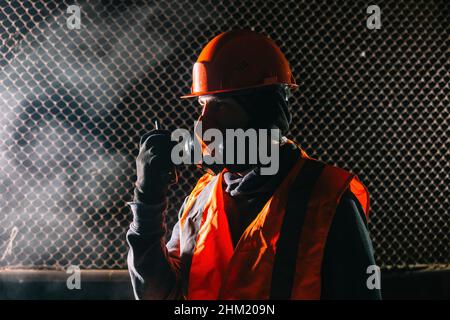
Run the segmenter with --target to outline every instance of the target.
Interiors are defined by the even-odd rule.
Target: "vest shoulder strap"
[[[280,235],[276,248],[276,252],[272,274],[270,299],[290,299],[295,272],[296,260],[296,254],[299,244],[300,233],[303,228],[304,221],[308,203],[314,186],[319,178],[324,168],[324,163],[310,159],[306,159],[304,164],[294,181],[289,191],[287,204],[285,214],[281,228]]]
[[[180,218],[180,222],[181,226],[183,226],[185,221],[195,202],[198,196],[205,187],[216,177],[210,174],[206,173],[198,180],[195,186],[188,197],[185,204],[183,212]]]
[[[283,220],[277,245],[273,270],[270,299],[296,299],[307,298],[311,299],[320,298],[320,271],[324,248],[329,228],[338,203],[342,195],[354,177],[351,173],[345,170],[308,157],[305,163],[296,178],[289,192],[285,215]]]

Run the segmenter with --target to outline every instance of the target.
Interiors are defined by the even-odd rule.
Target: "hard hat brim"
[[[249,86],[236,89],[228,89],[218,90],[199,92],[193,93],[186,95],[180,96],[180,99],[184,99],[193,98],[200,96],[218,94],[224,93],[228,93],[255,88],[259,88],[272,85],[276,85],[276,84],[289,86],[290,90],[294,90],[298,88],[297,84],[276,83],[266,83],[268,84],[261,85]]]

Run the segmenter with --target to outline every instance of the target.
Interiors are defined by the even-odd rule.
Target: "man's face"
[[[198,101],[202,109],[194,130],[194,139],[198,142],[202,152],[203,160],[202,167],[209,169],[216,173],[220,172],[224,167],[232,172],[242,173],[258,164],[258,157],[261,156],[260,147],[264,142],[257,137],[257,133],[247,135],[251,125],[250,116],[246,111],[232,96],[214,95],[207,95],[198,97]],[[273,145],[278,146],[278,139],[274,144],[272,140],[273,138],[270,134],[263,137],[263,139],[267,139],[267,146],[266,150],[271,150],[271,154],[276,154],[273,150]],[[218,139],[216,134],[212,135],[206,133],[214,131],[219,131]],[[243,129],[234,131],[226,129]],[[226,132],[231,132],[230,137]],[[211,159],[220,161],[210,161]]]
[[[248,115],[242,107],[231,97],[227,97],[211,95],[199,96],[198,101],[202,108],[202,110],[198,120],[202,122],[203,130],[214,128],[224,132],[227,129],[247,128],[249,121]]]
[[[216,129],[220,131],[222,135],[222,142],[218,144],[220,152],[223,156],[226,152],[226,129],[248,129],[249,117],[245,110],[231,97],[218,96],[212,95],[206,95],[198,97],[198,101],[202,109],[195,129],[196,137],[200,143],[203,156],[213,156],[217,155],[217,149],[212,150],[206,145],[210,142],[205,143],[202,138],[203,134],[210,129]],[[242,168],[242,165],[235,165],[231,163],[226,165],[229,170],[238,170]],[[216,170],[223,168],[223,165],[218,165]],[[198,129],[200,124],[201,122],[201,130]],[[222,158],[224,162],[226,160]]]

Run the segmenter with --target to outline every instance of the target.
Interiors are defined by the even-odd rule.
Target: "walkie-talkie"
[[[173,169],[168,172],[169,182],[169,184],[173,184],[178,183],[178,172],[176,169],[175,165],[173,165]],[[157,119],[155,119],[154,122],[155,129],[158,130],[160,129],[159,123]]]

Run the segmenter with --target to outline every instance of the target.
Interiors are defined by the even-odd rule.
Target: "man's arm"
[[[173,229],[170,241],[166,245],[164,237],[167,230],[164,219],[164,213],[167,206],[167,199],[162,202],[154,205],[137,202],[128,202],[133,213],[133,220],[127,233],[127,241],[129,245],[128,260],[128,267],[131,279],[135,297],[137,299],[182,299],[180,272],[179,231],[179,223],[177,222]],[[184,203],[179,211],[183,212]]]
[[[322,299],[367,299],[374,300],[381,299],[381,294],[379,289],[369,289],[367,286],[367,280],[370,275],[366,273],[368,266],[375,265],[374,252],[368,231],[367,224],[364,212],[359,202],[351,192],[347,191],[343,196],[339,204],[329,232],[328,238],[325,249],[322,271]]]
[[[136,299],[176,299],[182,297],[179,275],[180,266],[179,239],[178,225],[176,225],[172,233],[172,238],[166,247],[164,237],[166,232],[165,217],[167,202],[168,187],[171,181],[170,174],[175,169],[170,157],[173,143],[170,137],[170,132],[166,130],[152,130],[141,137],[139,145],[139,153],[136,159],[136,178],[133,202],[127,202],[133,212],[133,220],[127,234],[127,241],[129,245],[128,266]]]

